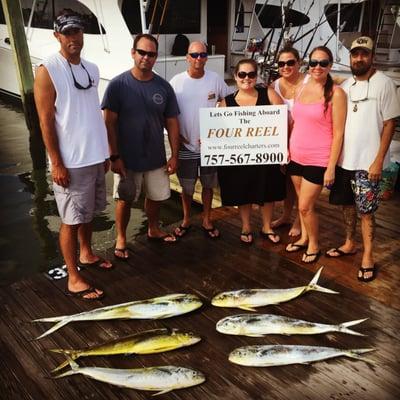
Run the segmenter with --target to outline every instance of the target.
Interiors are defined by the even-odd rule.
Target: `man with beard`
[[[99,70],[97,66],[81,57],[84,24],[80,15],[69,9],[63,9],[54,22],[54,35],[60,45],[60,50],[42,62],[36,72],[34,88],[35,101],[39,117],[44,142],[49,156],[53,185],[54,195],[62,222],[59,235],[60,247],[68,270],[67,294],[85,300],[98,300],[104,296],[104,292],[88,283],[78,271],[77,265],[105,270],[112,268],[111,262],[93,254],[91,246],[92,228],[92,220],[95,213],[104,209],[106,205],[105,172],[109,165],[108,160],[107,136],[98,98]],[[77,242],[79,238],[79,260],[77,256]]]
[[[160,229],[159,222],[160,203],[170,197],[169,175],[175,173],[177,167],[179,142],[179,125],[177,117],[179,111],[175,94],[169,83],[156,74],[152,70],[157,58],[158,42],[154,37],[148,34],[138,34],[134,40],[131,54],[134,61],[134,66],[111,80],[105,93],[102,104],[108,135],[110,152],[111,168],[114,173],[114,197],[116,201],[116,227],[117,235],[114,256],[125,261],[128,257],[126,230],[129,222],[131,203],[139,198],[142,185],[145,192],[145,209],[148,220],[147,236],[149,240],[165,243],[174,243],[177,237]],[[164,141],[164,126],[167,131],[171,149],[171,156],[167,162]]]
[[[339,247],[331,249],[325,254],[329,257],[338,257],[355,254],[356,250],[355,235],[357,216],[357,210],[361,218],[361,230],[363,242],[363,253],[361,266],[358,272],[358,280],[368,282],[374,279],[376,275],[376,268],[373,256],[373,241],[375,233],[375,224],[374,213],[378,207],[379,181],[382,175],[382,170],[390,163],[388,151],[395,128],[395,119],[400,113],[400,105],[394,82],[388,77],[373,67],[373,40],[368,37],[360,37],[352,43],[350,51],[350,60],[353,77],[345,81],[342,85],[347,94],[347,116],[342,154],[339,160],[334,183],[330,195],[330,204],[343,205],[343,212],[346,235],[345,243]]]

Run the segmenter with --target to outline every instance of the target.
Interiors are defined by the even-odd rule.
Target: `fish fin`
[[[57,317],[53,317],[45,318],[35,319],[30,322],[58,322],[63,320],[68,316],[59,316]]]
[[[243,305],[239,306],[238,307],[238,308],[248,311],[256,312],[257,311],[254,307]]]
[[[48,330],[41,335],[36,338],[36,340],[38,340],[54,332],[59,329],[63,326],[67,324],[71,321],[69,318],[66,318],[66,319],[59,322],[54,325],[53,326],[53,327]]]
[[[245,334],[245,336],[252,337],[263,337],[266,335],[262,334]]]
[[[152,396],[156,396],[167,393],[173,390],[174,389],[167,389],[163,390],[152,395]]]
[[[79,365],[68,355],[66,355],[67,357],[67,361],[69,364],[71,368],[71,370],[65,372],[55,376],[52,377],[55,379],[56,379],[80,373],[79,369]]]
[[[367,358],[361,356],[361,354],[368,353],[366,352],[371,352],[377,350],[374,348],[364,348],[362,349],[354,349],[346,351],[344,351],[344,355],[348,356],[348,357],[364,361],[373,365],[376,365],[376,362]]]
[[[57,349],[53,349],[49,351],[60,352],[62,352],[67,358],[67,360],[62,363],[54,369],[50,371],[52,372],[50,373],[55,373],[60,370],[64,368],[70,364],[70,360],[73,361],[79,358],[79,354],[76,352],[68,350]],[[62,351],[57,351],[57,350],[61,350]]]
[[[67,359],[66,361],[65,361],[58,366],[52,370],[51,369],[51,373],[55,373],[69,365],[69,363]]]
[[[355,320],[343,323],[338,325],[338,331],[344,333],[360,336],[366,336],[366,335],[347,328],[350,326],[352,326],[363,322],[367,320],[369,318],[365,318],[363,319]]]

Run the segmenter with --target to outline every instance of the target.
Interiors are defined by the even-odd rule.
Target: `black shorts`
[[[351,180],[354,180],[354,175],[355,171],[346,170],[340,167],[336,167],[335,172],[335,180],[330,192],[329,199],[329,203],[335,205],[355,205],[354,195],[351,184]]]
[[[291,176],[300,176],[312,183],[319,185],[323,185],[324,179],[324,174],[326,170],[326,167],[315,166],[309,165],[302,165],[293,161],[290,161],[287,167],[287,174]]]

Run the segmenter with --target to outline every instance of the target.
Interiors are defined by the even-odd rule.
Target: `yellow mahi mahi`
[[[59,329],[70,322],[81,321],[101,320],[122,319],[158,319],[167,318],[187,313],[199,308],[202,306],[202,302],[196,295],[190,294],[171,294],[169,295],[138,301],[129,302],[120,304],[103,307],[92,310],[70,315],[54,317],[36,319],[32,322],[56,322],[56,324],[37,338],[40,339]]]
[[[80,357],[106,355],[131,354],[148,354],[164,352],[192,345],[199,342],[201,338],[193,333],[180,331],[176,329],[163,328],[146,331],[114,340],[109,342],[83,349],[51,349],[50,351],[64,354],[70,359],[75,360]],[[55,372],[67,366],[69,361],[65,361],[51,372]]]
[[[284,289],[244,289],[219,293],[211,301],[212,305],[219,307],[234,307],[249,311],[255,311],[254,307],[258,307],[268,305],[277,304],[291,300],[309,291],[315,291],[333,294],[338,294],[338,292],[319,286],[317,283],[323,267],[321,267],[307,286]]]
[[[76,374],[82,374],[99,381],[123,387],[141,390],[155,391],[157,395],[166,393],[176,389],[185,388],[201,384],[206,379],[203,373],[199,371],[187,368],[175,366],[162,366],[145,368],[129,369],[100,368],[98,367],[84,367],[80,368],[76,362],[69,360],[71,370],[54,377],[60,378]]]

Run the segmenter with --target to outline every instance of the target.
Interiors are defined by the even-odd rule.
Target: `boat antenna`
[[[161,17],[159,26],[159,30],[157,36],[157,41],[158,41],[162,25],[163,25],[164,19],[168,5],[169,0],[165,0],[165,1]]]
[[[300,24],[294,37],[293,40],[294,41],[296,40],[300,32],[302,25]],[[310,4],[310,5],[308,9],[305,14],[307,17],[309,13],[315,2],[315,0],[313,0]]]

